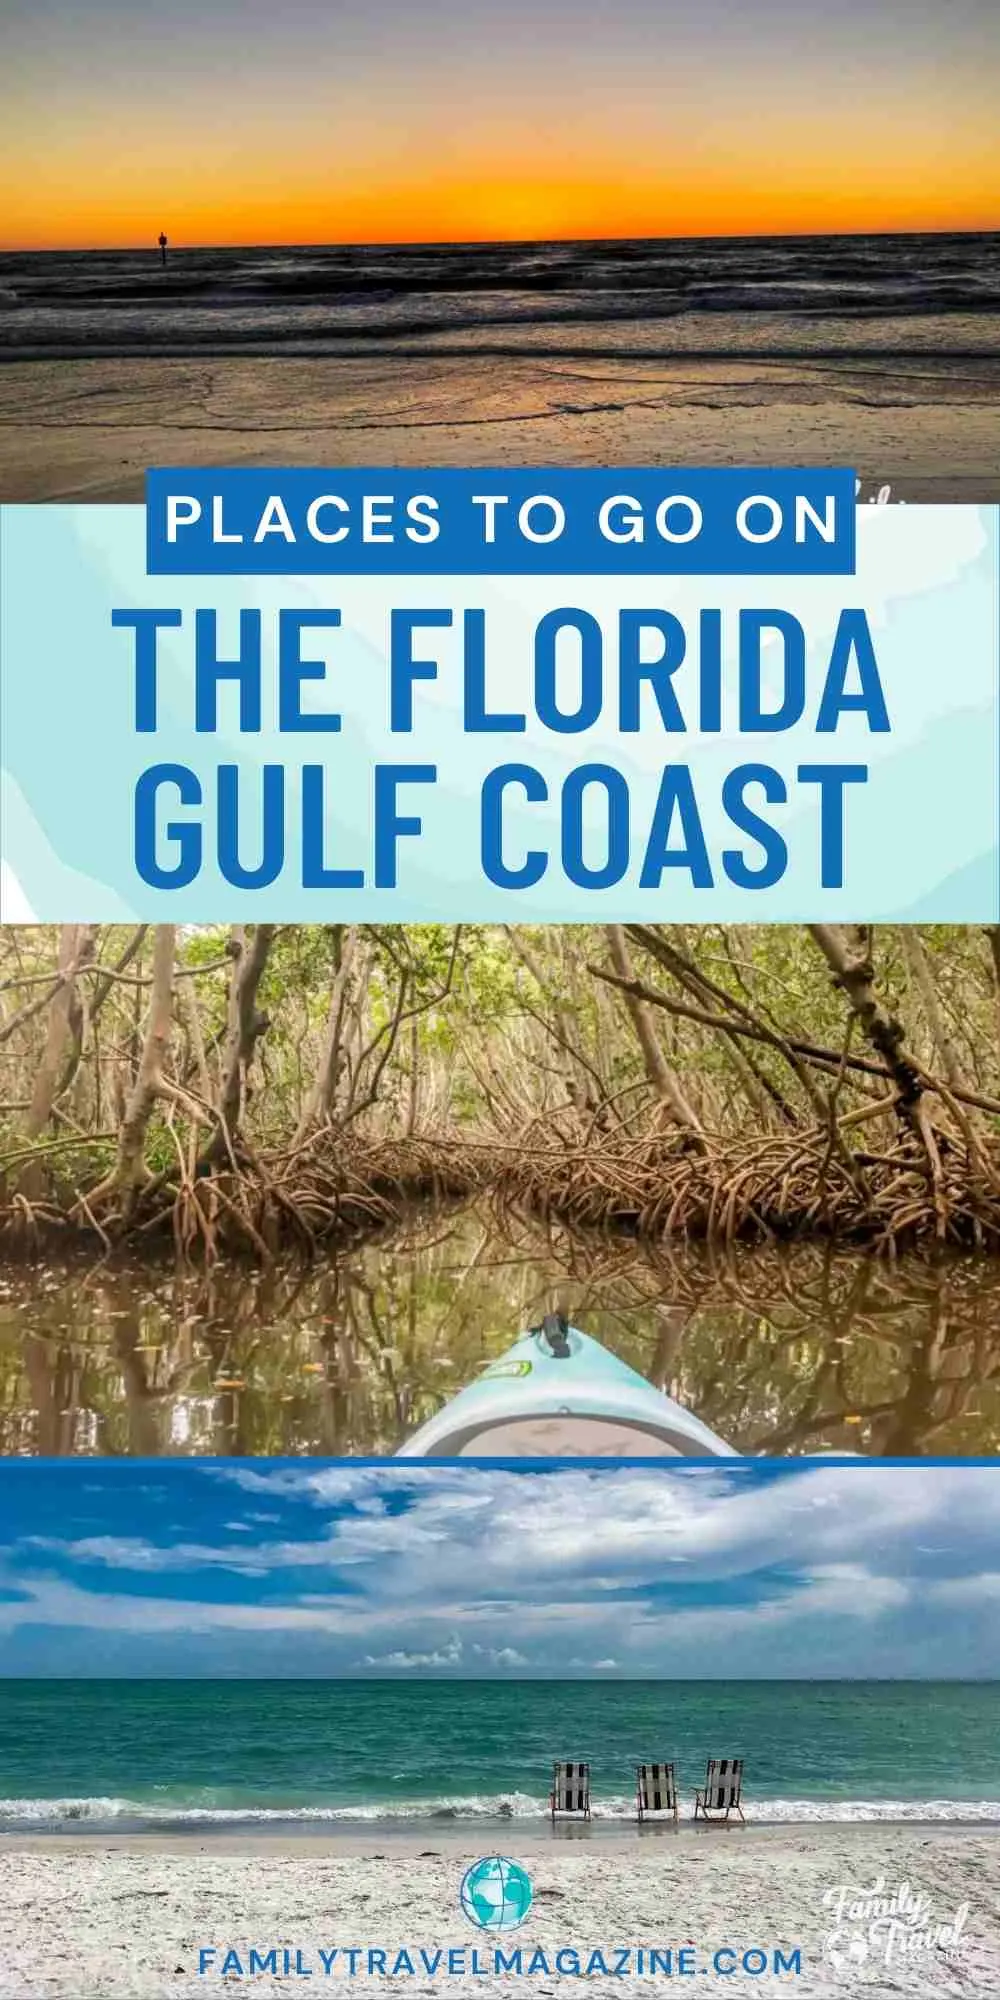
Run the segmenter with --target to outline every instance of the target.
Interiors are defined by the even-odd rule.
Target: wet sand
[[[548,1822],[485,1821],[476,1826],[420,1821],[416,1830],[405,1819],[367,1825],[346,1820],[324,1822],[321,1831],[301,1820],[202,1827],[79,1831],[65,1823],[53,1830],[0,1832],[0,1855],[65,1851],[96,1853],[318,1858],[335,1854],[395,1863],[440,1852],[468,1857],[500,1851],[535,1856],[569,1848],[591,1855],[621,1857],[623,1848],[635,1849],[730,1843],[725,1852],[761,1843],[778,1852],[832,1850],[839,1855],[881,1847],[894,1852],[897,1841],[945,1846],[973,1841],[994,1854],[1000,1871],[1000,1815],[995,1819],[840,1821],[731,1821],[728,1826],[662,1818],[638,1826],[633,1819]]]
[[[714,1953],[720,1948],[801,1951],[800,1974],[727,1972],[725,1993],[995,1995],[1000,1987],[1000,1840],[996,1833],[930,1826],[883,1825],[712,1830],[646,1839],[599,1835],[567,1844],[506,1829],[502,1846],[531,1873],[536,1899],[526,1924],[499,1937],[475,1930],[460,1912],[459,1889],[465,1868],[491,1845],[470,1847],[468,1835],[298,1837],[12,1836],[0,1843],[0,1994],[57,2000],[83,1994],[90,2000],[139,2000],[234,1989],[269,1995],[301,1989],[302,1971],[220,1977],[225,1951],[235,1947],[245,1968],[251,1949],[300,1952],[313,1977],[368,1997],[400,1989],[416,1996],[488,1994],[496,1983],[545,1996],[580,1990],[577,1978],[553,1966],[556,1952],[690,1947],[715,1988]],[[841,1965],[830,1954],[831,1910],[826,1891],[870,1892],[882,1876],[886,1893],[924,1894],[930,1924],[950,1922],[968,1904],[956,1942],[886,1955],[883,1942],[843,1957],[865,1926],[843,1916],[834,1943]],[[389,1977],[367,1968],[368,1947],[395,1952],[465,1948],[457,1970]],[[522,1946],[525,1962],[540,1948],[547,1962],[530,1975],[471,1970],[472,1947],[491,1954],[493,1943]],[[593,1971],[584,1990],[626,1996],[673,1991],[676,1978],[601,1974]],[[342,1957],[327,1972],[318,1954],[335,1947],[360,1953],[353,1975]],[[205,1973],[197,1971],[202,1947],[216,1952]]]
[[[851,464],[861,477],[863,500],[887,484],[895,501],[1000,501],[1000,361],[995,357],[826,357],[810,359],[644,359],[596,355],[434,357],[385,352],[373,357],[178,357],[21,360],[0,365],[0,501],[121,501],[141,499],[147,465],[348,465]]]

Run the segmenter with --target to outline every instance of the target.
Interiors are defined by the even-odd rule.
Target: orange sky
[[[136,184],[117,183],[98,167],[56,204],[44,180],[6,209],[3,248],[147,247],[163,225],[175,246],[209,243],[410,242],[670,235],[726,235],[908,229],[987,229],[1000,227],[1000,188],[987,160],[971,158],[961,179],[954,174],[944,186],[932,171],[918,179],[887,160],[883,176],[809,179],[775,156],[752,185],[722,166],[684,179],[678,170],[658,176],[653,168],[625,182],[578,173],[551,174],[541,161],[536,172],[473,171],[450,180],[389,178],[358,190],[327,190],[321,177],[308,172],[289,177],[279,189],[241,174],[234,186],[222,173],[166,174],[152,170]]]
[[[438,0],[430,10],[392,0],[285,0],[280,13],[262,0],[175,0],[137,9],[131,0],[3,0],[12,12],[0,34],[0,244],[8,249],[148,245],[162,226],[181,244],[444,240],[1000,227],[1000,7],[992,0],[840,0],[837,9],[774,0],[574,0]]]

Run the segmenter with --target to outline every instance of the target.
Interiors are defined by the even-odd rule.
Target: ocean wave
[[[222,306],[256,300],[343,303],[370,300],[380,308],[406,296],[491,293],[658,294],[679,302],[737,296],[744,309],[766,309],[770,299],[858,303],[867,308],[936,299],[1000,305],[1000,232],[979,235],[927,236],[641,239],[590,242],[348,246],[223,249],[176,248],[163,268],[155,252],[0,253],[0,283],[12,285],[27,298],[70,306],[89,303],[113,310],[141,298],[169,311],[186,300]]]
[[[113,1797],[0,1799],[0,1831],[86,1829],[128,1821],[133,1828],[212,1827],[219,1829],[292,1824],[384,1825],[397,1823],[524,1821],[548,1819],[547,1799],[514,1791],[503,1794],[448,1796],[418,1800],[288,1806],[174,1801],[151,1802]],[[1000,1824],[1000,1799],[956,1800],[879,1800],[778,1798],[751,1799],[746,1808],[750,1821],[761,1824],[919,1822]],[[622,1822],[634,1819],[634,1797],[623,1795],[593,1800],[593,1822]]]
[[[212,353],[249,350],[351,354],[353,342],[428,341],[539,328],[547,339],[572,340],[574,329],[595,329],[615,344],[623,327],[645,325],[660,348],[750,350],[776,354],[789,345],[923,345],[924,322],[947,348],[995,350],[1000,336],[1000,233],[976,236],[738,239],[415,246],[337,246],[276,250],[176,250],[165,269],[150,252],[0,253],[0,351],[8,360],[29,354]]]

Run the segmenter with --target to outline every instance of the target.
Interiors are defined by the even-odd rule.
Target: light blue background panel
[[[998,512],[995,507],[870,507],[859,509],[857,575],[846,578],[551,577],[151,578],[146,575],[144,510],[138,506],[27,506],[2,509],[2,645],[0,659],[2,909],[5,920],[227,920],[800,921],[820,918],[985,921],[998,919]],[[639,733],[619,729],[617,655],[620,611],[669,609],[695,635],[703,607],[722,614],[723,728],[699,733],[697,643],[671,680],[688,727],[669,734],[647,687]],[[806,630],[806,698],[803,718],[790,729],[740,734],[736,706],[738,613],[773,606],[794,614]],[[533,642],[540,618],[560,605],[588,612],[601,626],[605,700],[597,722],[563,734],[538,722],[533,694]],[[588,887],[564,864],[562,797],[575,769],[612,766],[627,783],[627,861],[613,885]],[[222,690],[216,732],[195,731],[193,614],[216,611],[220,655],[237,652],[241,609],[262,614],[261,728],[241,732],[235,687]],[[834,735],[816,733],[818,700],[839,615],[851,605],[865,609],[892,729],[874,734],[864,713],[844,714]],[[768,888],[740,886],[721,860],[735,846],[758,868],[762,850],[726,816],[725,774],[748,762],[777,769],[788,789],[787,804],[752,802],[787,845],[787,864]],[[144,770],[168,763],[192,773],[204,803],[181,810],[170,785],[157,794],[153,844],[166,865],[177,858],[167,821],[195,827],[199,864],[187,886],[163,889],[144,881],[136,862],[135,794]],[[687,766],[713,879],[699,888],[687,866],[668,866],[649,888],[639,880],[665,764]],[[339,627],[303,632],[302,657],[322,659],[326,678],[301,685],[303,710],[341,715],[339,732],[281,733],[274,640],[280,611],[340,610]],[[236,887],[220,868],[216,822],[220,766],[229,766],[238,801],[238,854],[251,871],[261,858],[262,766],[282,767],[281,866],[268,887]],[[434,678],[414,681],[412,730],[390,730],[389,615],[397,608],[451,610],[453,624],[418,634],[413,650],[434,662]],[[516,784],[503,793],[502,853],[515,872],[530,851],[547,858],[532,886],[505,889],[483,866],[482,797],[491,770],[508,763],[532,767],[549,797],[533,804]],[[802,764],[866,764],[868,781],[846,787],[843,886],[821,887],[818,788],[796,780]],[[112,625],[112,610],[179,610],[182,623],[159,634],[156,732],[136,732],[134,633]],[[527,717],[523,731],[468,731],[464,719],[463,614],[482,611],[490,709]],[[383,855],[396,855],[396,886],[376,886],[375,767],[434,767],[435,782],[399,786],[395,812],[420,819],[419,832],[382,833]],[[607,792],[595,782],[584,788],[578,843],[592,876],[608,850]],[[304,886],[303,809],[308,794],[324,866],[364,878],[355,887]],[[780,699],[780,661],[765,652],[764,699]],[[579,686],[579,661],[565,637],[559,684]]]

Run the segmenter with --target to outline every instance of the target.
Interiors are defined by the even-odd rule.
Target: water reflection
[[[474,1206],[457,1210],[421,1209],[390,1234],[301,1266],[258,1271],[226,1264],[206,1273],[147,1264],[9,1266],[0,1285],[0,1451],[7,1453],[198,1454],[387,1453],[523,1329],[557,1306],[745,1452],[796,1453],[827,1449],[894,1455],[997,1453],[1000,1449],[1000,1269],[988,1259],[889,1265],[825,1249],[745,1250],[725,1259],[688,1246],[665,1252],[631,1242],[587,1238]]]

